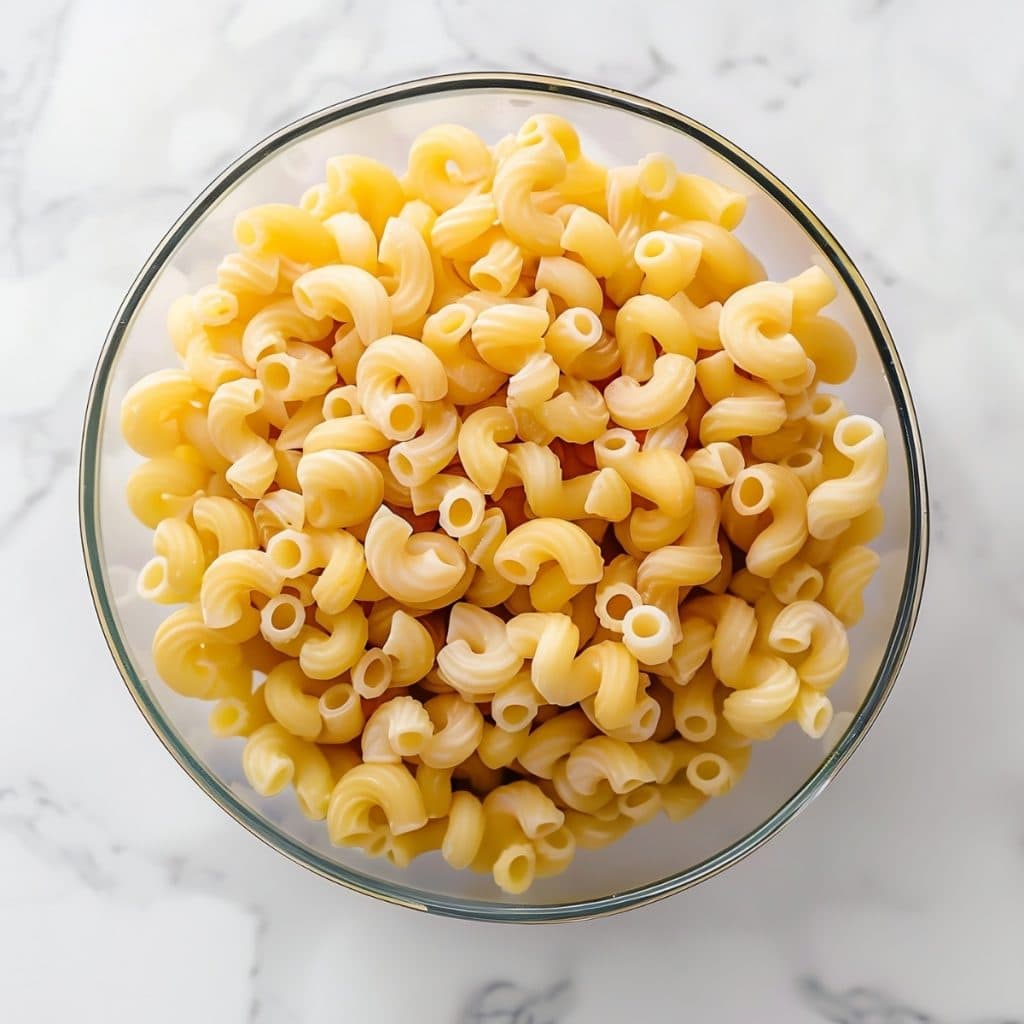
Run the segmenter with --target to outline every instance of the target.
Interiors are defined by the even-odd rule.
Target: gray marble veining
[[[0,543],[7,585],[0,589],[7,681],[0,740],[0,1019],[15,1021],[215,1021],[266,1024],[330,1020],[561,1024],[649,1019],[860,1024],[1010,1024],[1024,1019],[1020,910],[1024,905],[1024,692],[1019,684],[1019,638],[1024,596],[1019,518],[1024,479],[1016,470],[1024,437],[1021,261],[1024,245],[1021,10],[1016,4],[865,0],[779,5],[650,3],[625,19],[622,3],[525,0],[495,17],[481,1],[180,0],[173,4],[39,2],[6,9],[0,44],[0,354]],[[760,158],[820,211],[868,276],[900,346],[919,408],[931,475],[934,533],[929,588],[911,655],[887,709],[855,758],[820,800],[756,856],[688,894],[614,920],[528,931],[429,919],[332,888],[264,848],[209,803],[159,747],[123,690],[94,622],[77,545],[74,466],[88,376],[117,303],[156,240],[192,196],[237,153],[286,120],[359,91],[420,75],[485,67],[571,75],[645,93],[711,124]],[[381,948],[382,927],[398,936]],[[617,971],[604,958],[621,950]]]

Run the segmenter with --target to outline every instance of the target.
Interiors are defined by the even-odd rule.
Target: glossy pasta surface
[[[331,840],[402,865],[435,850],[453,868],[483,872],[510,895],[568,867],[577,850],[602,846],[662,812],[676,822],[739,783],[754,745],[789,724],[819,738],[832,722],[828,690],[842,675],[871,574],[888,453],[882,428],[827,390],[854,372],[855,346],[826,310],[836,291],[821,268],[775,282],[736,236],[746,198],[657,154],[639,154],[636,165],[608,169],[589,159],[571,123],[539,114],[493,146],[461,125],[435,125],[414,142],[405,169],[349,154],[329,160],[325,180],[298,200],[244,212],[214,283],[173,303],[167,327],[182,366],[148,375],[127,393],[120,412],[123,435],[144,460],[126,488],[131,511],[153,531],[153,558],[140,568],[139,593],[175,607],[153,636],[154,664],[173,691],[212,703],[210,729],[218,736],[245,736],[243,771],[261,796],[292,788],[303,815],[324,822]]]

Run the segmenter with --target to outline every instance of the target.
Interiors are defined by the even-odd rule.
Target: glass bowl
[[[926,486],[918,428],[906,380],[888,329],[859,271],[817,216],[776,177],[725,138],[674,110],[611,89],[548,77],[512,74],[466,74],[420,80],[351,99],[296,121],[242,155],[195,200],[164,237],[134,282],[114,320],[98,363],[87,408],[81,457],[80,518],[86,565],[97,613],[115,662],[142,714],[177,761],[207,794],[247,829],[293,861],[352,889],[416,909],[463,918],[505,921],[552,921],[603,915],[641,905],[687,888],[727,868],[761,845],[827,786],[879,714],[907,651],[922,592],[928,537]],[[135,597],[134,576],[150,555],[151,532],[131,518],[124,499],[125,480],[139,460],[119,436],[118,412],[122,396],[140,376],[175,362],[164,324],[169,301],[212,280],[218,259],[232,248],[232,222],[239,210],[264,202],[294,201],[321,176],[328,156],[356,151],[401,168],[415,135],[437,122],[462,122],[492,142],[540,111],[563,115],[579,127],[588,154],[607,163],[632,162],[649,151],[666,152],[681,165],[748,193],[748,211],[739,232],[777,281],[816,263],[826,269],[840,292],[829,313],[842,321],[857,343],[860,365],[841,391],[850,408],[880,420],[889,436],[891,466],[884,494],[885,531],[876,543],[882,565],[866,596],[867,615],[852,631],[849,668],[830,693],[837,715],[826,741],[810,740],[790,725],[771,742],[756,745],[751,768],[736,789],[678,825],[659,819],[600,852],[582,851],[566,874],[537,882],[523,898],[502,895],[488,877],[450,870],[435,853],[402,870],[328,842],[324,824],[301,817],[291,791],[269,800],[256,795],[241,774],[241,740],[214,739],[206,729],[207,706],[172,693],[155,674],[149,647],[155,628],[167,612]]]

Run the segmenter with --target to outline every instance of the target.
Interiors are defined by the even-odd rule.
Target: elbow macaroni
[[[482,872],[511,895],[566,869],[578,850],[598,849],[662,812],[676,822],[737,784],[753,747],[791,722],[813,738],[828,731],[834,710],[827,694],[848,665],[849,636],[880,558],[868,545],[879,532],[888,453],[881,427],[818,388],[851,375],[857,349],[843,325],[825,314],[836,288],[820,267],[773,282],[736,233],[745,197],[652,153],[631,167],[605,168],[588,156],[575,129],[561,117],[539,113],[492,148],[466,127],[439,124],[416,137],[401,175],[367,156],[337,156],[296,205],[266,204],[237,216],[234,251],[218,264],[215,281],[173,302],[167,328],[182,368],[152,372],[125,393],[121,434],[143,459],[125,491],[130,510],[155,533],[137,592],[174,608],[153,634],[153,665],[175,693],[213,702],[208,724],[216,736],[244,738],[243,774],[264,797],[292,787],[303,815],[325,821],[329,839],[403,866],[433,850],[451,867]]]

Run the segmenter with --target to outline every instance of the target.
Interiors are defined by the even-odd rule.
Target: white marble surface
[[[1019,517],[1024,416],[1016,393],[1024,382],[1021,189],[1024,159],[1021,9],[1012,3],[851,0],[786,4],[650,4],[623,23],[623,3],[326,1],[7,2],[0,42],[0,472],[4,705],[0,718],[0,1020],[267,1023],[375,1021],[603,1022],[665,1020],[970,1024],[1024,1020],[1024,755],[1018,629],[1024,610]],[[304,873],[249,836],[208,801],[153,739],[111,664],[86,591],[76,524],[76,460],[87,379],[120,296],[164,229],[199,189],[241,150],[290,118],[371,87],[434,72],[482,68],[538,70],[605,82],[675,105],[738,140],[818,208],[866,272],[899,343],[918,403],[931,474],[934,530],[928,593],[910,658],[882,718],[830,790],[760,853],[694,891],[609,921],[536,929],[466,925],[376,904]],[[480,986],[509,980],[520,990],[494,990],[470,1007]]]

